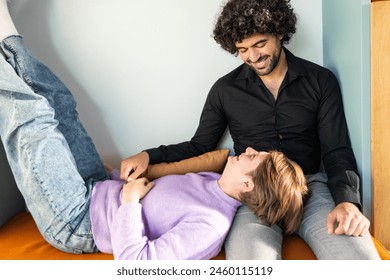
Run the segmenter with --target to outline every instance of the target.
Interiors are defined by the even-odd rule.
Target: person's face
[[[242,60],[250,67],[260,76],[265,76],[271,73],[275,68],[278,64],[281,55],[282,47],[281,40],[282,36],[276,36],[269,34],[255,34],[250,36],[235,44],[239,54]]]
[[[228,158],[228,163],[231,175],[233,176],[237,176],[237,178],[244,175],[245,176],[249,173],[255,170],[259,165],[269,154],[268,152],[259,152],[252,148],[248,147],[245,152],[238,156],[232,156]]]
[[[224,170],[218,182],[224,192],[235,199],[240,200],[240,194],[244,192],[249,192],[253,190],[254,186],[253,178],[251,174],[271,153],[265,152],[259,152],[251,148],[247,148],[245,152],[238,156],[230,156],[228,160]]]

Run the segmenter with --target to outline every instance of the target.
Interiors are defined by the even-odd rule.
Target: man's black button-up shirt
[[[147,150],[151,163],[176,161],[198,155],[215,149],[224,133],[227,127],[234,142],[234,150],[237,155],[243,153],[248,146],[260,151],[278,150],[282,152],[301,166],[306,175],[320,172],[321,161],[328,176],[328,184],[336,204],[347,201],[360,205],[359,184],[355,157],[352,150],[345,118],[341,94],[338,82],[332,72],[325,68],[297,57],[284,48],[287,57],[288,71],[282,83],[276,100],[263,83],[259,76],[245,64],[243,64],[217,81],[210,90],[201,115],[199,126],[191,141],[156,148]]]

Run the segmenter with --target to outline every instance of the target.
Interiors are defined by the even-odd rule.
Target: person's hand
[[[351,236],[363,236],[369,232],[370,223],[368,219],[360,212],[356,205],[352,203],[347,202],[343,202],[336,206],[333,211],[329,213],[327,221],[328,234],[334,234],[339,235],[343,234]]]
[[[121,162],[120,174],[120,178],[127,181],[129,180],[138,178],[143,172],[145,172],[148,166],[149,162],[149,156],[147,152],[144,151],[132,156],[125,159]]]
[[[150,182],[145,178],[138,178],[140,179],[131,180],[125,184],[124,184],[122,192],[122,204],[131,203],[133,202],[138,203],[151,189],[154,185],[154,182]]]

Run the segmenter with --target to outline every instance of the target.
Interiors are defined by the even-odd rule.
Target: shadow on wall
[[[79,83],[72,70],[67,68],[57,51],[52,33],[50,29],[49,20],[53,9],[52,7],[54,4],[52,0],[28,1],[30,0],[18,0],[10,3],[10,12],[13,19],[18,30],[24,38],[24,41],[26,45],[38,59],[45,63],[64,83],[70,90],[79,104],[88,104],[88,111],[79,112],[81,120],[85,123],[87,120],[89,124],[88,130],[91,135],[96,131],[101,135],[105,135],[105,143],[111,148],[112,158],[119,158],[119,153],[116,149],[111,136],[104,119],[101,114],[101,111],[86,91],[82,84]],[[102,151],[104,147],[97,147],[98,151]],[[62,47],[67,48],[67,46]]]
[[[23,211],[25,208],[24,200],[19,191],[17,187],[12,173],[8,163],[4,149],[3,145],[0,141],[0,226],[10,218],[16,213]]]

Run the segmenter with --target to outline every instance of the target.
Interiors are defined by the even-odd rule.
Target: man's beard
[[[250,67],[251,69],[255,71],[255,73],[259,76],[264,76],[268,75],[275,69],[279,62],[281,54],[282,48],[280,48],[278,53],[277,55],[273,54],[269,59],[269,64],[263,69],[258,69],[253,66],[252,63],[247,63]],[[264,58],[264,56],[262,57],[260,57],[256,63],[268,58]]]

